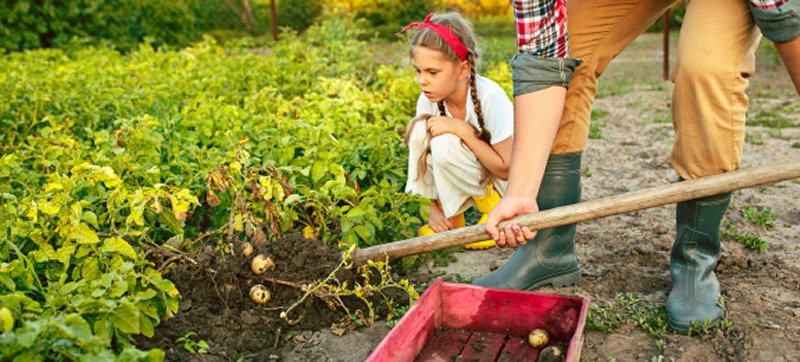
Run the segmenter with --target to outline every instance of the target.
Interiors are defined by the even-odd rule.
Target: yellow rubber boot
[[[431,235],[437,233],[428,225],[430,224],[426,224],[419,228],[417,235],[420,236],[424,236]],[[453,224],[454,228],[460,228],[465,226],[465,219],[463,213],[453,217]]]
[[[478,210],[483,213],[477,224],[482,224],[486,222],[489,213],[493,208],[500,201],[501,197],[494,189],[492,184],[488,185],[485,195],[480,197],[474,197],[473,199]],[[495,246],[496,244],[494,240],[490,239],[468,244],[464,246],[466,249],[475,250],[487,249]]]

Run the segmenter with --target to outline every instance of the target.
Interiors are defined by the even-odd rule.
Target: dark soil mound
[[[341,319],[344,314],[331,309],[321,298],[309,297],[291,312],[290,319],[302,318],[296,325],[290,325],[279,317],[280,312],[299,300],[304,294],[301,286],[322,280],[330,274],[340,262],[340,252],[318,241],[297,236],[290,236],[265,245],[255,246],[252,255],[245,256],[237,250],[236,255],[216,253],[209,247],[192,254],[173,266],[166,276],[175,283],[183,298],[179,311],[175,317],[160,324],[153,338],[137,337],[137,345],[142,349],[162,348],[170,361],[183,361],[194,358],[201,360],[235,360],[244,356],[258,360],[265,360],[275,353],[287,337],[301,330],[318,330],[329,327]],[[250,267],[252,256],[263,254],[275,260],[275,269],[260,275],[253,274]],[[268,304],[257,305],[249,297],[250,288],[256,284],[262,284],[272,293]],[[186,342],[177,340],[192,332],[190,340],[196,343],[203,339],[208,345],[208,354],[192,354],[185,347]],[[338,281],[353,280],[355,273],[342,269],[337,275]],[[355,310],[364,306],[355,304],[347,307]],[[346,304],[354,303],[358,300],[347,300]]]

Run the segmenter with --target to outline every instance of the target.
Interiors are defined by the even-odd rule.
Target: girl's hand
[[[464,139],[475,132],[472,126],[470,126],[467,122],[450,117],[438,116],[427,119],[427,129],[433,138],[443,134],[449,133],[454,135],[463,140]]]
[[[436,205],[432,205],[430,208],[429,225],[436,233],[446,231],[452,229],[453,226],[452,221],[445,217],[441,209],[439,209]]]
[[[503,197],[499,203],[493,208],[489,215],[485,224],[485,229],[497,243],[501,247],[507,246],[512,248],[526,244],[528,240],[532,240],[536,234],[536,230],[531,230],[526,227],[521,227],[515,224],[509,224],[502,228],[497,228],[499,223],[519,215],[537,212],[539,211],[535,197],[517,197],[509,195]]]

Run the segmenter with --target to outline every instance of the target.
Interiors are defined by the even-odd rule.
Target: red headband
[[[406,26],[400,31],[395,34],[399,35],[411,28],[430,28],[439,34],[455,53],[460,60],[466,61],[469,51],[465,45],[461,41],[449,28],[441,24],[431,22],[430,20],[434,13],[434,11],[427,15],[423,23],[413,22]]]

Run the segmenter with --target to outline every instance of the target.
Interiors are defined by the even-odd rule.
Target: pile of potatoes
[[[271,258],[262,254],[258,254],[252,258],[250,266],[252,272],[257,275],[261,275],[267,272],[275,269],[275,264]],[[264,286],[260,284],[256,284],[251,287],[249,294],[252,301],[258,304],[265,304],[269,302],[271,295],[268,289]],[[253,246],[249,242],[245,242],[242,244],[241,251],[242,255],[249,256],[253,254]]]
[[[555,362],[564,360],[565,356],[560,348],[555,345],[548,346],[550,339],[549,334],[546,330],[537,328],[537,329],[532,330],[528,336],[528,342],[533,348],[542,349],[536,362]]]

